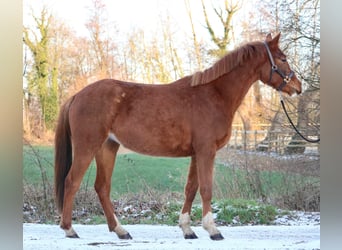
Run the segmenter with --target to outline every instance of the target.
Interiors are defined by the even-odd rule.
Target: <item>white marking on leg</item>
[[[65,231],[66,237],[72,237],[76,235],[77,235],[77,234],[73,228],[71,227],[68,229],[62,229]]]
[[[187,212],[183,214],[181,213],[179,217],[179,225],[181,228],[183,232],[183,235],[190,235],[194,234],[194,233],[190,226],[190,222],[191,222],[189,213]]]
[[[110,132],[108,135],[108,138],[116,142],[121,145],[121,143],[118,139],[114,133]]]
[[[211,236],[216,234],[220,234],[219,230],[217,229],[214,221],[213,216],[211,212],[208,212],[202,219],[203,228],[208,231],[209,235]]]
[[[117,225],[114,229],[114,231],[116,234],[120,236],[125,235],[128,233],[122,226],[121,224],[117,218],[115,214],[114,213],[114,217]]]

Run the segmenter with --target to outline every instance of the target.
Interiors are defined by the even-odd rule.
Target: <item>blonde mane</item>
[[[262,43],[260,42],[252,42],[244,45],[232,51],[219,60],[211,67],[203,71],[199,71],[193,74],[191,81],[191,86],[195,86],[205,84],[210,82],[228,73],[233,70],[237,66],[242,65],[246,60],[252,57],[258,56],[259,54],[263,53],[261,49]]]

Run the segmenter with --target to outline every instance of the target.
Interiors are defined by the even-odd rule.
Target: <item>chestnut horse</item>
[[[245,44],[226,55],[209,68],[166,85],[155,85],[139,84],[109,79],[101,80],[87,86],[68,100],[61,108],[55,136],[55,191],[57,208],[61,214],[60,226],[65,232],[67,237],[76,238],[78,237],[71,224],[72,217],[73,199],[80,186],[83,177],[91,161],[95,157],[97,169],[95,188],[104,211],[110,231],[114,231],[120,239],[132,239],[130,235],[120,224],[110,199],[111,180],[116,154],[120,145],[139,153],[154,156],[181,157],[187,156],[191,157],[187,182],[185,186],[185,201],[180,214],[179,223],[185,239],[198,238],[190,227],[190,213],[193,201],[198,189],[201,196],[202,206],[202,224],[212,240],[220,240],[224,238],[216,227],[211,210],[213,168],[216,151],[226,145],[230,137],[233,118],[236,111],[252,84],[259,80],[276,89],[290,95],[301,92],[301,83],[290,68],[283,52],[278,48],[279,34],[272,38],[269,33],[264,42],[253,42]]]

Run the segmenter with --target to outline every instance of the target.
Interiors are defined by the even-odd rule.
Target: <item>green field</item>
[[[153,157],[133,153],[129,154],[118,155],[112,179],[112,197],[116,197],[128,193],[136,193],[143,192],[147,189],[152,189],[164,192],[183,192],[186,181],[190,158],[175,158]],[[288,193],[309,182],[314,180],[310,177],[306,177],[296,174],[291,174],[273,171],[261,171],[253,172],[243,169],[238,169],[220,164],[215,164],[214,189],[214,197],[221,199],[236,198],[253,199],[257,199],[262,196],[273,197],[279,196]],[[34,147],[24,146],[23,165],[23,172],[24,184],[41,185],[46,178],[48,183],[53,183],[53,148],[50,146],[36,146]],[[96,172],[96,167],[93,160],[82,182],[82,186],[88,188],[93,188]]]
[[[126,154],[117,156],[114,172],[112,178],[112,195],[117,196],[125,193],[138,192],[149,186],[161,191],[165,191],[182,192],[186,179],[188,167],[190,160],[189,158],[170,158],[152,157],[136,154]],[[38,185],[42,184],[42,172],[46,172],[47,179],[52,183],[53,179],[53,148],[44,146],[34,147],[39,156],[33,153],[31,148],[24,146],[23,165],[23,169],[24,183]],[[93,160],[84,178],[82,184],[83,186],[93,186],[96,175],[96,167]]]
[[[229,165],[215,164],[215,172],[213,188],[213,210],[217,215],[217,220],[224,224],[231,223],[234,217],[239,216],[242,224],[253,222],[264,224],[272,223],[276,212],[274,201],[279,200],[284,201],[300,209],[304,207],[303,203],[307,203],[306,197],[315,195],[319,182],[318,178],[280,171],[257,171]],[[133,153],[118,155],[112,179],[112,200],[120,200],[139,208],[148,204],[150,199],[153,208],[151,214],[145,217],[126,217],[121,220],[125,223],[146,223],[177,224],[179,212],[183,199],[183,191],[186,180],[190,158],[176,158],[152,157]],[[53,223],[53,216],[55,212],[53,205],[53,147],[43,146],[23,146],[23,168],[24,204],[31,204],[41,212],[31,215],[41,221]],[[83,180],[81,188],[82,192],[85,196],[80,197],[79,209],[85,208],[90,214],[85,218],[91,217],[91,223],[104,223],[104,218],[102,214],[102,210],[99,206],[95,192],[89,193],[88,189],[92,191],[96,174],[96,165],[92,162]],[[192,220],[198,223],[201,218],[200,198],[197,194],[192,213]],[[306,186],[317,185],[312,193],[307,193]],[[82,223],[83,217],[76,218]]]

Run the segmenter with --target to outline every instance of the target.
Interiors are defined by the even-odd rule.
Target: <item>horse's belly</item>
[[[115,133],[111,132],[109,135],[109,139],[115,141],[126,148],[138,153],[155,156],[179,157],[188,156],[192,155],[192,149],[190,140],[184,137],[174,136],[157,136],[149,135],[141,133],[136,133],[132,131],[129,133],[122,133],[124,132]]]

